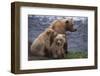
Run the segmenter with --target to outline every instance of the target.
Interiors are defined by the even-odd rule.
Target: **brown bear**
[[[54,36],[56,36],[56,32],[54,30],[50,29],[47,29],[39,35],[33,42],[31,46],[31,51],[32,55],[39,56],[45,56],[47,54],[44,52],[50,48],[50,39]]]
[[[63,47],[66,39],[65,38],[65,34],[58,34],[54,39],[54,40],[51,46],[49,51],[51,52],[51,57],[54,58],[64,58],[65,56],[65,52]]]
[[[66,19],[54,20],[51,24],[49,28],[53,29],[54,30],[59,34],[65,34],[66,36],[66,31],[75,32],[76,30],[76,28],[75,30],[73,26],[74,22],[72,18],[68,18]],[[66,53],[68,53],[67,46],[68,48],[67,43],[67,38],[66,41],[64,45],[64,49]],[[52,41],[53,43],[53,40]]]

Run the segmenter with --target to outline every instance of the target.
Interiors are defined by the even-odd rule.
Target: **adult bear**
[[[66,36],[66,31],[75,32],[77,30],[73,27],[74,23],[74,22],[72,18],[66,18],[68,19],[64,19],[54,20],[49,27],[50,28],[54,30],[59,34],[65,34]],[[67,46],[68,48],[67,39],[66,37],[66,41],[64,45],[64,49],[66,53],[68,53]],[[53,40],[52,41],[53,43]]]

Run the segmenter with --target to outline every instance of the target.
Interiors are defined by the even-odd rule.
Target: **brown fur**
[[[65,56],[65,52],[63,48],[65,41],[65,35],[63,34],[59,34],[55,37],[54,41],[51,46],[50,49],[51,54],[53,58],[64,58]]]
[[[73,28],[73,19],[71,18],[69,18],[67,19],[54,20],[51,24],[49,28],[53,29],[54,30],[59,34],[65,34],[66,36],[66,31],[75,32],[77,30]],[[68,53],[67,46],[68,48],[67,42],[67,38],[66,41],[63,47],[66,52],[67,53]]]
[[[73,28],[73,19],[71,18],[69,18],[67,19],[55,20],[52,22],[49,28],[51,28],[56,31],[56,32],[61,34],[65,34],[67,30],[68,31],[73,32],[77,30]]]
[[[31,52],[33,55],[40,56],[45,56],[46,55],[45,50],[46,49],[47,51],[50,47],[50,40],[52,36],[56,35],[57,34],[53,31],[55,30],[49,29],[47,29],[37,37],[34,41],[31,46]]]

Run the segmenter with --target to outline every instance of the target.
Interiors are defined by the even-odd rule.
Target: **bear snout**
[[[77,29],[74,29],[73,32],[77,31]]]
[[[76,29],[74,29],[74,28],[69,31],[74,32],[78,30]]]
[[[57,43],[57,47],[58,46],[62,45],[62,41],[61,40],[57,40],[56,45]]]

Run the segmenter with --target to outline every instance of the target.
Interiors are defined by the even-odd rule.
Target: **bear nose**
[[[57,42],[58,47],[60,45],[61,41],[59,39]]]
[[[57,43],[58,47],[60,44],[61,43]]]
[[[77,29],[72,29],[71,32],[73,32],[77,31]]]
[[[74,31],[77,31],[77,29],[74,29]]]

